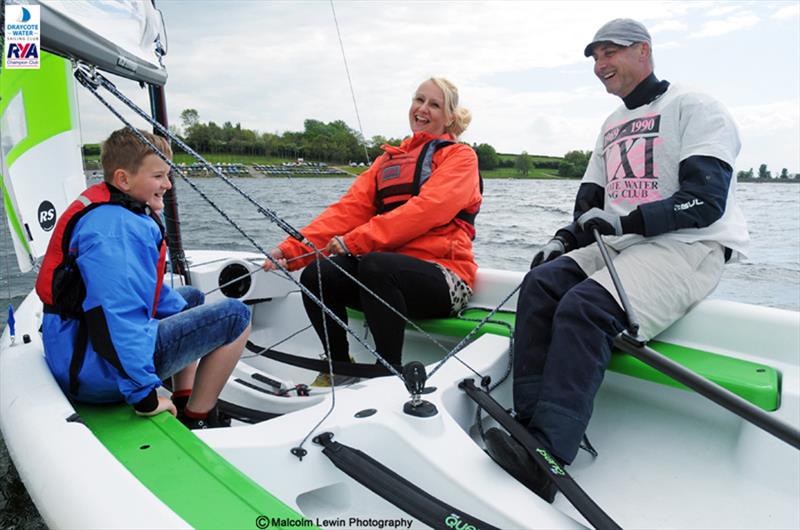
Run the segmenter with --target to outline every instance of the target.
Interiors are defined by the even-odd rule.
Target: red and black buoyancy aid
[[[44,304],[45,312],[58,314],[65,318],[81,318],[83,313],[82,304],[86,294],[85,287],[76,263],[77,256],[70,252],[69,246],[74,227],[83,216],[95,208],[104,204],[118,204],[136,213],[149,213],[149,207],[104,182],[90,187],[71,203],[59,219],[49,242],[47,250],[36,281],[36,292]],[[165,272],[166,258],[166,239],[162,236],[164,232],[160,222],[155,216],[151,215],[161,229],[162,237],[159,247],[159,257],[152,313],[154,317]]]
[[[455,144],[452,140],[434,139],[404,154],[394,155],[389,154],[376,175],[377,180],[376,205],[378,214],[386,213],[406,203],[410,198],[419,194],[421,188],[433,173],[433,156],[435,152],[442,148]],[[455,219],[463,222],[462,226],[469,232],[470,236],[474,239],[475,235],[474,223],[480,208],[480,203],[470,208],[462,210],[456,214]],[[481,194],[483,191],[483,179],[479,176]]]

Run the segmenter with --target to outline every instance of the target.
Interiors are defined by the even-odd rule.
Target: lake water
[[[748,220],[752,242],[749,257],[739,262],[727,265],[723,278],[712,297],[800,311],[800,185],[785,183],[740,183],[737,189],[737,196]],[[579,181],[505,180],[486,180],[484,202],[477,223],[477,236],[474,243],[476,260],[480,266],[523,271],[527,270],[532,256],[557,230],[571,219],[572,204]],[[273,210],[296,228],[301,228],[315,215],[345,192],[352,179],[266,179],[233,178],[234,182],[257,202]],[[219,214],[185,183],[178,182],[184,247],[241,250],[254,250],[251,244],[225,222]],[[236,192],[217,179],[195,179],[196,184],[265,249],[269,250],[286,236],[260,214]],[[40,528],[42,523],[24,492],[0,440],[0,528]],[[16,306],[34,285],[35,274],[18,274],[5,221],[0,229],[3,238],[0,244],[0,317],[4,326],[9,300]]]

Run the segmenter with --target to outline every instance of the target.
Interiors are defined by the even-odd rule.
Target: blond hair
[[[131,173],[136,173],[147,155],[158,153],[142,142],[134,132],[126,127],[113,132],[103,143],[100,158],[103,169],[105,182],[112,183],[114,172],[118,169],[123,169]],[[165,154],[168,158],[172,159],[172,151],[168,141],[162,137],[139,129],[140,133],[160,151]]]
[[[431,77],[430,80],[438,87],[442,90],[444,97],[444,104],[445,118],[449,122],[445,129],[445,131],[457,138],[466,130],[472,119],[470,111],[463,107],[459,106],[459,95],[457,87],[450,81],[445,78],[439,77]]]

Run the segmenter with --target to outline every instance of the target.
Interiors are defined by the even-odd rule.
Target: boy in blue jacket
[[[205,305],[203,293],[191,287],[170,288],[164,281],[166,242],[158,214],[164,207],[163,196],[171,187],[169,165],[127,128],[116,131],[104,142],[101,157],[105,181],[87,189],[59,218],[36,282],[37,292],[44,303],[43,336],[46,362],[65,394],[77,401],[101,404],[126,400],[140,416],[151,416],[167,410],[191,428],[219,427],[230,423],[218,413],[217,398],[241,354],[250,330],[250,310],[238,300],[228,299]],[[171,157],[171,150],[166,139],[140,131],[159,150]],[[173,377],[172,399],[159,396],[156,391],[166,378]]]

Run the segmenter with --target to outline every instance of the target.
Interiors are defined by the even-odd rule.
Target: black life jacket
[[[442,148],[455,144],[452,140],[434,139],[426,143],[420,145],[406,153],[394,155],[388,155],[376,174],[377,183],[376,201],[377,213],[382,214],[392,210],[404,204],[412,197],[418,195],[422,186],[427,182],[433,171],[433,156],[435,152]],[[480,208],[480,202],[471,208],[462,210],[454,218],[466,223],[471,236],[474,240],[475,235],[474,224]],[[481,194],[483,191],[483,180],[479,174]]]

